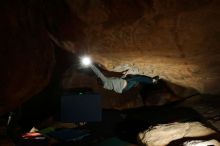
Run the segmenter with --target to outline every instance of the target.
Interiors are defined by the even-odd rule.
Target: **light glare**
[[[86,56],[87,57],[83,57],[82,60],[82,64],[87,66],[91,64],[91,59],[90,58]]]

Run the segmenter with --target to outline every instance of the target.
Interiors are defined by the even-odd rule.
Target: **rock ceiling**
[[[83,53],[89,54],[96,62],[100,63],[110,70],[117,71],[121,71],[130,68],[130,73],[137,74],[143,74],[151,76],[159,75],[164,79],[183,86],[194,88],[203,93],[220,93],[218,83],[220,70],[219,66],[220,62],[220,51],[219,47],[220,31],[220,4],[218,1],[202,0],[189,1],[185,0],[178,1],[174,0],[159,1],[155,0],[141,1],[143,0],[135,1],[131,0],[125,1],[121,0],[99,1],[70,1],[67,2],[72,11],[80,21],[79,22],[83,24],[81,28],[84,36],[80,43],[83,43]],[[71,37],[62,40],[66,44],[71,42]],[[77,51],[78,48],[67,45],[67,48]]]
[[[140,0],[68,0],[64,1],[56,0],[51,0],[45,1],[41,0],[21,2],[18,0],[11,2],[3,0],[0,6],[1,10],[0,17],[3,20],[0,26],[1,48],[1,65],[3,68],[1,72],[1,90],[2,96],[0,100],[1,105],[0,109],[0,113],[13,108],[32,96],[42,91],[49,82],[55,65],[57,60],[54,56],[54,44],[75,54],[87,54],[91,56],[95,62],[99,63],[109,70],[114,71],[121,71],[125,69],[130,69],[129,72],[133,74],[143,74],[151,76],[159,75],[163,79],[182,86],[194,88],[202,93],[219,94],[220,90],[219,82],[220,76],[220,1],[216,0]]]

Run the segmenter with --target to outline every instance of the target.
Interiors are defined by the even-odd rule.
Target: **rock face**
[[[85,44],[84,52],[90,55],[95,61],[104,65],[107,69],[115,71],[121,71],[130,67],[130,73],[139,74],[143,74],[151,76],[159,75],[164,79],[183,86],[195,88],[202,93],[220,94],[220,87],[218,84],[220,80],[220,51],[219,47],[220,43],[220,2],[217,0],[166,0],[162,1],[158,0],[103,0],[105,1],[97,0],[92,1],[88,0],[67,0],[72,13],[77,16],[82,23],[84,27],[81,27],[84,37],[81,42]],[[71,36],[68,40],[62,39],[63,43],[71,42]]]
[[[216,132],[211,129],[206,127],[200,123],[198,122],[188,122],[184,123],[177,123],[163,124],[156,126],[152,127],[152,128],[145,131],[139,134],[138,138],[143,145],[150,146],[165,146],[172,142],[173,141],[189,137],[193,138],[193,137],[197,140],[196,138],[207,136],[215,133]],[[205,139],[200,139],[203,140],[207,140]],[[217,142],[218,144],[219,146],[219,142]]]
[[[158,75],[168,81],[186,87],[194,88],[202,93],[220,94],[220,88],[219,84],[220,78],[220,51],[219,47],[220,43],[220,1],[216,0],[150,0],[61,0],[31,0],[23,1],[17,0],[13,1],[1,0],[1,9],[0,18],[2,22],[0,25],[1,64],[2,70],[0,74],[1,82],[0,114],[15,108],[27,99],[38,93],[47,86],[55,63],[53,48],[51,41],[56,45],[78,55],[89,54],[96,62],[101,64],[109,70],[119,72],[125,69],[130,69],[128,73],[137,74],[144,74],[150,76]]]
[[[199,141],[192,141],[184,143],[184,146],[193,146],[206,145],[210,145],[219,146],[220,144],[219,142],[215,140],[201,141],[197,140]]]
[[[52,44],[48,36],[42,17],[42,13],[39,12],[39,3],[35,2],[28,2],[26,3],[28,7],[25,7],[25,4],[18,1],[5,1],[0,1],[0,10],[1,8],[0,19],[2,20],[0,26],[0,41],[1,51],[0,55],[1,69],[0,76],[1,80],[0,93],[1,93],[0,100],[0,115],[8,111],[13,110],[29,98],[38,93],[47,86],[51,76],[55,62],[54,55],[54,49]]]

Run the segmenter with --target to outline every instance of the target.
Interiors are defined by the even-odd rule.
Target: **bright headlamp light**
[[[82,56],[84,57],[81,57],[81,62],[84,66],[88,66],[91,65],[92,62],[90,57],[86,56]]]

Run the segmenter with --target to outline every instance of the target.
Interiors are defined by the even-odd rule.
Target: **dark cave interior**
[[[0,0],[0,17],[2,21],[0,25],[0,40],[1,46],[0,60],[2,68],[0,74],[1,80],[0,89],[1,93],[0,100],[0,146],[73,146],[77,145],[82,146],[170,146],[220,146],[220,48],[220,1],[215,0],[88,0]],[[88,55],[92,58],[92,62],[107,78],[112,77],[120,78],[126,69],[128,79],[137,76],[143,76],[151,78],[159,76],[160,78],[157,84],[138,84],[126,92],[118,93],[106,89],[92,67],[86,67],[81,64],[80,60],[83,55]],[[63,114],[68,114],[73,118],[78,117],[70,111],[75,107],[83,111],[74,110],[81,116],[93,116],[101,113],[97,120],[64,121],[62,118]],[[66,93],[71,96],[71,100],[64,101]],[[73,97],[80,98],[76,101],[72,101]],[[68,105],[70,109],[66,110]]]

